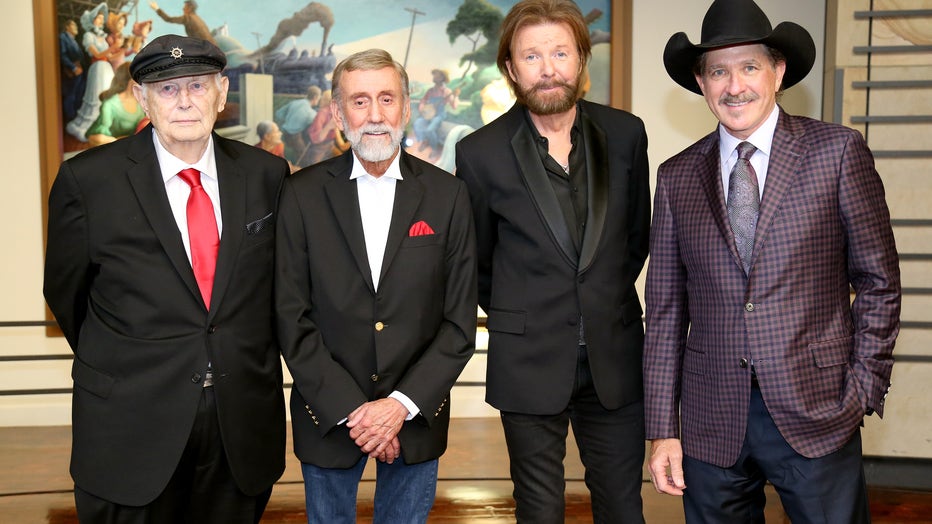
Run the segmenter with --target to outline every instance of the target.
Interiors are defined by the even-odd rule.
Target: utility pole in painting
[[[415,8],[410,8],[406,7],[405,10],[412,13],[412,19],[408,42],[404,60],[403,67],[407,68],[407,62],[410,51],[410,48],[413,35],[413,31],[415,23],[415,20],[418,15],[425,15],[426,13],[418,10]]]

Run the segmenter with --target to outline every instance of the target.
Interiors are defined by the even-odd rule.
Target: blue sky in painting
[[[462,0],[326,0],[321,2],[331,8],[336,19],[328,41],[340,46],[380,33],[410,28],[413,14],[404,8],[413,8],[426,14],[417,16],[417,24],[453,18]],[[198,13],[212,30],[226,24],[232,37],[251,50],[265,44],[274,33],[280,20],[288,18],[308,4],[308,0],[198,0]],[[153,19],[153,35],[184,31],[182,26],[163,22],[149,6],[148,0],[141,0],[130,12],[130,21]],[[606,13],[592,28],[609,31],[609,0],[578,0],[581,10],[586,14],[594,7]],[[299,46],[319,47],[322,35],[320,24],[311,24],[297,40]],[[159,5],[167,14],[175,16],[181,14],[183,0],[158,0]],[[505,13],[514,2],[507,0],[488,0]],[[438,38],[446,40],[446,34],[439,34]],[[290,38],[283,46],[290,45]]]

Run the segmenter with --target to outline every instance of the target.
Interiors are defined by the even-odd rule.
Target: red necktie
[[[216,219],[211,201],[201,184],[201,173],[197,170],[190,167],[179,172],[178,176],[188,184],[191,188],[186,207],[191,257],[193,270],[206,307],[209,309],[219,244],[218,229]]]

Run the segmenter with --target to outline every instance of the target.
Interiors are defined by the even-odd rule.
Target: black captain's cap
[[[130,66],[131,76],[137,83],[154,82],[183,77],[216,73],[222,71],[226,64],[226,56],[216,45],[201,39],[177,35],[163,35],[153,40],[137,53]]]

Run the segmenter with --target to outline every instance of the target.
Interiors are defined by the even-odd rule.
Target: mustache
[[[530,92],[541,91],[547,89],[551,89],[557,87],[567,90],[571,91],[575,89],[574,85],[564,81],[558,80],[552,80],[550,81],[542,81],[535,84],[530,88]]]
[[[385,124],[376,124],[368,123],[370,124],[365,124],[359,127],[357,131],[362,134],[373,133],[385,133],[389,134],[396,130]]]
[[[758,95],[751,93],[746,93],[741,95],[736,96],[728,95],[723,95],[719,100],[720,104],[740,104],[744,103],[751,102],[758,99],[760,97]]]

